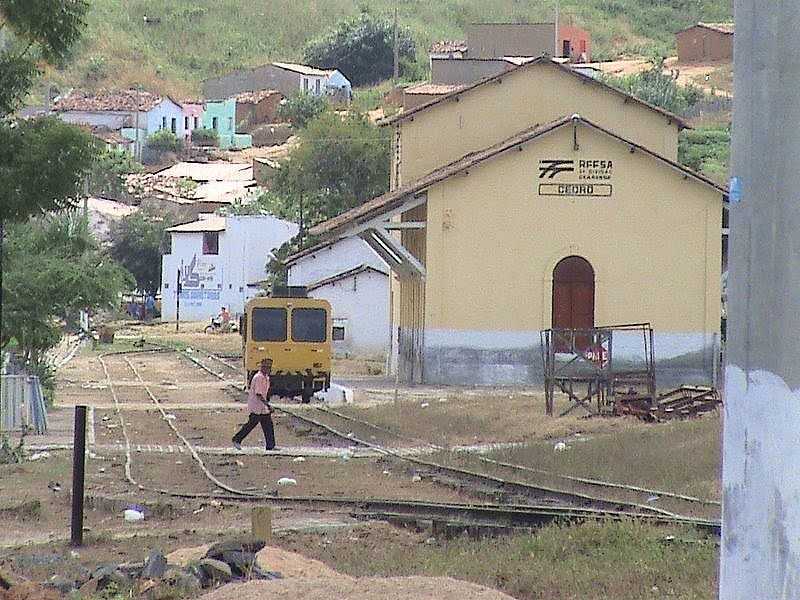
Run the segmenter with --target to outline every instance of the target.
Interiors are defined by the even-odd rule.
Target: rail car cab
[[[330,386],[332,344],[332,324],[330,304],[325,300],[306,298],[304,290],[296,288],[285,288],[277,291],[270,297],[260,297],[252,299],[247,303],[240,329],[243,340],[243,356],[248,385],[263,359],[272,360],[271,393],[286,398],[301,396],[303,403],[308,403],[315,392],[327,390]]]

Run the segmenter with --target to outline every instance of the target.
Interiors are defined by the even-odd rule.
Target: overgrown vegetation
[[[309,536],[298,536],[286,545],[324,562],[343,573],[355,576],[433,576],[460,579],[497,589],[522,600],[545,599],[589,599],[640,600],[647,598],[716,599],[718,549],[713,540],[706,540],[689,530],[659,528],[632,521],[617,523],[589,523],[573,526],[547,526],[533,534],[520,534],[503,538],[474,540],[466,537],[434,544],[420,543],[413,535],[375,527],[362,531],[329,534],[323,543]]]
[[[148,148],[156,152],[172,152],[176,153],[180,151],[182,147],[181,140],[173,133],[166,129],[161,129],[151,134],[147,139],[146,143]]]
[[[113,149],[106,149],[98,154],[88,175],[89,192],[91,195],[112,198],[118,198],[123,196],[126,190],[125,176],[134,173],[140,173],[144,167],[136,161],[130,153],[123,150]]]
[[[308,64],[331,69],[336,68],[346,76],[354,86],[358,86],[376,83],[391,77],[393,73],[394,55],[394,24],[387,19],[364,12],[357,16],[343,19],[319,37],[310,41],[304,49],[304,58]],[[413,64],[416,59],[416,46],[410,30],[404,27],[399,27],[397,32],[399,57],[401,64],[406,70],[413,69]]]
[[[621,89],[648,103],[659,107],[678,115],[683,115],[705,96],[700,88],[693,86],[682,86],[678,84],[675,78],[671,73],[665,72],[663,59],[653,60],[652,66],[644,72],[623,77],[605,76],[604,80],[611,85]]]
[[[679,161],[683,164],[721,184],[726,184],[729,177],[729,167],[731,147],[731,131],[730,126],[710,126],[684,131],[679,142]]]
[[[217,130],[212,128],[197,128],[192,131],[191,135],[191,139],[194,144],[202,146],[218,146],[219,140],[219,135]]]
[[[463,39],[467,24],[484,21],[539,21],[552,19],[553,2],[520,2],[516,0],[443,0],[436,2],[408,0],[328,0],[321,2],[286,0],[253,3],[248,0],[168,0],[93,0],[88,18],[89,30],[86,42],[80,46],[74,66],[50,74],[56,83],[120,87],[141,84],[148,89],[182,95],[196,93],[202,80],[237,68],[253,66],[272,60],[301,61],[306,41],[323,34],[334,22],[359,15],[365,3],[373,16],[390,20],[397,6],[400,25],[409,29],[417,47],[417,62],[424,64],[429,43],[438,39]],[[732,18],[731,0],[561,0],[562,18],[588,29],[593,35],[594,57],[608,59],[624,54],[665,56],[674,53],[674,32],[697,21],[722,21]],[[159,19],[144,21],[145,15]]]
[[[283,122],[288,122],[298,129],[305,127],[310,121],[330,108],[330,106],[326,98],[313,95],[305,91],[301,91],[285,100],[279,107],[278,112],[278,118]]]

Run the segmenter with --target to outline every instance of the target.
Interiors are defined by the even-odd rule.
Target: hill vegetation
[[[463,38],[466,24],[482,21],[509,22],[553,20],[554,1],[485,0],[295,0],[92,0],[87,34],[67,68],[50,72],[50,80],[58,86],[123,86],[140,84],[152,90],[184,97],[198,94],[200,80],[234,69],[274,60],[301,60],[306,42],[331,30],[339,20],[366,11],[377,16],[392,17],[396,5],[401,24],[412,32],[417,49],[417,60],[425,66],[427,49],[433,40]],[[674,51],[674,32],[698,20],[717,21],[732,18],[732,0],[561,0],[562,19],[587,28],[593,35],[595,57],[605,59],[623,55],[668,55]]]

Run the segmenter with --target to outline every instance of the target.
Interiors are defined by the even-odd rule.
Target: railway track
[[[405,455],[382,445],[356,436],[335,426],[305,414],[309,409],[295,410],[286,406],[276,406],[274,410],[284,413],[350,442],[370,448],[387,457],[413,464],[438,481],[458,487],[465,487],[484,496],[528,501],[524,506],[540,509],[544,506],[567,513],[575,509],[594,510],[609,514],[613,513],[631,516],[653,516],[665,519],[682,520],[689,519],[676,513],[646,504],[646,500],[654,496],[667,497],[693,504],[709,505],[713,502],[682,495],[590,479],[561,476],[562,480],[591,487],[624,492],[637,497],[640,501],[615,499],[512,479],[504,479],[491,474],[445,465],[421,458]],[[381,433],[391,435],[406,441],[420,442],[370,423],[328,409],[313,407],[316,415],[332,416],[343,422],[356,423]],[[181,353],[195,365],[227,383],[239,393],[244,392],[244,386],[233,382],[198,358],[196,352],[191,355]],[[514,465],[482,457],[484,462],[519,472],[554,475],[545,471],[541,472],[522,465]],[[240,376],[242,371],[210,353],[206,357]],[[427,442],[421,443],[435,450],[444,451],[445,449]]]

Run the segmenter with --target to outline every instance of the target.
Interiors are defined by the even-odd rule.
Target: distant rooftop
[[[721,33],[728,34],[734,34],[734,23],[731,22],[727,23],[711,23],[699,22],[698,26],[717,31]]]
[[[234,98],[240,104],[257,104],[265,99],[275,95],[282,96],[280,92],[275,90],[265,89],[267,90],[248,91],[237,94]]]
[[[430,49],[430,53],[443,53],[466,52],[468,48],[466,41],[442,40],[433,43]]]
[[[273,62],[272,64],[280,68],[306,75],[323,76],[331,75],[335,70],[325,70],[301,64],[278,62]]]
[[[133,89],[112,91],[108,90],[91,93],[80,90],[74,90],[66,96],[56,101],[53,108],[56,112],[75,111],[113,111],[128,112],[137,110],[147,112],[161,103],[166,98],[146,91],[140,91]]]

